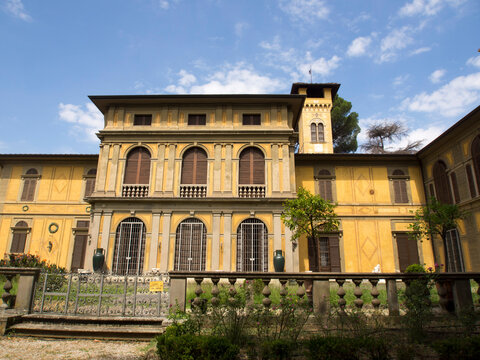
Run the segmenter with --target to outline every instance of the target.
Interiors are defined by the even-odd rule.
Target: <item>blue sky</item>
[[[289,93],[292,82],[309,81],[308,68],[313,68],[313,82],[341,82],[339,95],[352,102],[354,111],[358,112],[362,129],[372,122],[387,120],[399,121],[410,128],[410,139],[426,139],[425,144],[480,104],[480,0],[385,0],[381,1],[260,0],[86,0],[76,1],[0,0],[0,153],[98,153],[98,140],[94,134],[103,124],[101,115],[89,101],[86,95],[204,93]]]

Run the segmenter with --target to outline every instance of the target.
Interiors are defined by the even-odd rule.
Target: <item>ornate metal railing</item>
[[[148,197],[149,191],[149,185],[123,185],[122,192],[122,197],[137,198],[141,198]]]
[[[211,291],[212,297],[212,303],[216,302],[219,292],[218,285],[223,278],[230,284],[229,294],[236,294],[235,285],[244,281],[260,279],[264,286],[262,293],[264,297],[262,302],[265,307],[269,307],[271,303],[270,297],[271,293],[270,285],[273,279],[281,285],[280,296],[286,295],[290,286],[295,286],[297,296],[302,297],[307,296],[313,304],[314,311],[321,313],[329,311],[331,286],[337,286],[338,304],[339,308],[344,309],[347,303],[345,297],[347,293],[345,288],[347,283],[353,285],[354,305],[357,309],[362,309],[366,306],[363,297],[365,290],[364,284],[368,285],[368,291],[371,298],[368,308],[380,309],[381,305],[379,286],[380,282],[386,289],[386,303],[382,308],[388,311],[388,315],[400,315],[401,301],[405,297],[399,296],[399,287],[407,288],[412,281],[418,279],[425,279],[426,274],[402,273],[276,273],[242,272],[194,272],[174,271],[169,273],[171,281],[170,294],[170,304],[185,308],[186,302],[186,278],[193,278],[196,284],[194,304],[201,304],[200,296],[203,292],[202,287],[204,280],[209,280],[214,284]],[[473,308],[473,301],[471,279],[477,284],[476,294],[480,295],[480,273],[437,273],[428,275],[436,284],[441,311],[454,310],[458,312]]]
[[[40,280],[37,285],[33,312],[70,315],[104,316],[155,317],[167,316],[168,312],[169,296],[168,292],[169,286],[169,279],[167,274],[138,276],[123,276],[100,274],[85,274],[72,273],[68,274],[41,274]],[[163,285],[163,291],[152,291],[151,285]],[[159,283],[151,284],[160,281],[164,284]]]
[[[207,185],[199,185],[191,184],[187,185],[183,184],[181,185],[180,186],[180,197],[185,198],[202,198],[206,197],[207,193]]]
[[[239,185],[238,188],[238,196],[242,198],[263,198],[265,197],[266,187],[265,185]]]

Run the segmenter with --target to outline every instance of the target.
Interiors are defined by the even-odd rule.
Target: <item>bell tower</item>
[[[298,124],[299,138],[299,153],[333,153],[331,113],[334,98],[341,84],[335,83],[292,83],[291,94],[307,95],[305,101],[300,120]]]

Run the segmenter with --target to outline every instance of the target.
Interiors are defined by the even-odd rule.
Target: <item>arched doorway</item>
[[[142,273],[143,269],[145,248],[146,228],[143,222],[139,218],[131,217],[122,221],[117,227],[114,251],[112,269],[112,273],[120,275],[138,275]]]
[[[253,218],[242,221],[237,229],[237,271],[257,271],[268,272],[268,231],[266,225],[260,220]]]
[[[206,257],[206,228],[203,222],[195,218],[190,218],[183,221],[178,225],[176,233],[174,270],[181,271],[205,271]]]

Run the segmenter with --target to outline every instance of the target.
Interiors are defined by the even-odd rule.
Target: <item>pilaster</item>
[[[169,256],[170,240],[171,213],[172,212],[163,212],[163,219],[161,247],[160,266],[160,271],[167,272],[169,264],[168,263]]]
[[[107,193],[108,196],[115,196],[115,191],[117,179],[119,155],[120,149],[120,145],[118,144],[114,144],[113,146],[113,150],[112,161],[110,162],[111,166],[110,172],[109,175]]]
[[[175,172],[175,160],[176,144],[171,144],[169,145],[168,158],[167,174],[166,183],[166,191],[169,195],[173,195],[174,178]]]
[[[153,212],[152,215],[152,228],[150,245],[149,256],[149,264],[148,269],[150,270],[157,267],[158,244],[160,219],[161,213],[159,212]]]
[[[212,250],[211,257],[212,255],[211,269],[212,271],[219,270],[220,248],[220,225],[221,213],[219,212],[215,212],[211,215],[213,215],[213,223],[212,246]]]
[[[165,158],[165,144],[159,144],[158,147],[158,155],[157,159],[156,172],[155,185],[153,194],[156,196],[160,195],[163,191],[164,168]]]
[[[224,227],[223,232],[224,236],[223,245],[223,271],[232,271],[231,266],[231,250],[232,238],[231,234],[232,218],[232,212],[224,212],[223,217],[224,215]]]

